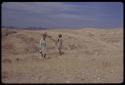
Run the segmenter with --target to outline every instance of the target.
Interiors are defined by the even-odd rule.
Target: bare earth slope
[[[121,29],[88,29],[70,30],[66,29],[60,30],[44,30],[40,31],[36,30],[35,31],[31,30],[22,30],[2,29],[2,61],[1,59],[2,67],[2,82],[5,83],[119,83],[123,81],[123,30]],[[49,36],[49,38],[47,38],[47,51],[48,49],[47,59],[42,59],[39,53],[39,51],[38,44],[43,32],[47,32]],[[63,50],[64,51],[64,55],[60,56],[57,49],[55,45],[55,40],[56,40],[59,33],[63,33],[63,43],[64,47]]]

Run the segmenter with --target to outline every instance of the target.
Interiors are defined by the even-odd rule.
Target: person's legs
[[[44,54],[44,58],[46,58],[46,54]]]
[[[43,58],[43,53],[41,49],[40,52],[40,53]]]
[[[60,56],[61,54],[62,56],[62,53],[61,48],[58,48]]]
[[[43,57],[46,58],[46,48],[44,48],[43,51]]]

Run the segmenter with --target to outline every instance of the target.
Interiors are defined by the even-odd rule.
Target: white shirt
[[[58,38],[57,44],[58,48],[62,48],[62,38]]]
[[[46,41],[42,39],[40,41],[40,45],[41,49],[45,49],[46,47]]]

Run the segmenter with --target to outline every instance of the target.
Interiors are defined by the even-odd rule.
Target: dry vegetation
[[[121,29],[88,29],[70,30],[44,30],[40,31],[36,30],[35,31],[31,30],[17,30],[7,29],[3,28],[2,31],[2,62],[2,82],[5,83],[119,83],[123,81],[123,30]],[[47,42],[47,51],[48,49],[47,59],[44,59],[40,57],[39,51],[38,44],[43,32],[47,31],[48,35]],[[63,34],[64,46],[63,50],[65,54],[61,56],[59,55],[55,45],[55,41],[57,38],[58,33],[62,33]]]

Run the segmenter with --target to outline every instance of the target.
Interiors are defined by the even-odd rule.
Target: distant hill
[[[30,30],[46,30],[50,28],[38,27],[27,27],[23,28],[10,26],[4,26],[1,28],[12,29],[17,29],[21,30],[19,29]]]

